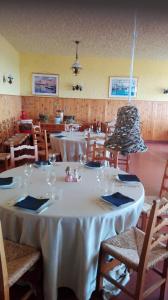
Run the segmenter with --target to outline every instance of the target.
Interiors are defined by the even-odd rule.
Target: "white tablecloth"
[[[144,196],[144,190],[141,183],[134,185],[123,185],[112,184],[112,175],[114,172],[114,168],[107,168],[105,171],[109,184],[108,188],[110,192],[120,191],[126,195],[132,197],[136,201],[123,205],[118,208],[105,203],[99,198],[103,191],[100,185],[96,180],[96,170],[81,167],[80,171],[82,176],[82,181],[77,183],[68,183],[64,182],[65,169],[68,164],[73,168],[77,168],[79,163],[73,163],[58,163],[54,167],[57,177],[56,187],[63,190],[62,198],[58,200],[51,200],[48,209],[39,214],[35,214],[14,208],[11,204],[12,200],[16,200],[22,192],[22,188],[4,189],[0,189],[0,217],[2,224],[4,237],[22,243],[38,247],[42,250],[44,266],[44,286],[45,300],[57,300],[57,287],[66,286],[72,288],[80,300],[88,300],[95,287],[98,254],[101,241],[136,224],[142,208]],[[34,168],[31,180],[29,193],[33,196],[45,196],[49,189],[46,180],[46,170]],[[23,167],[20,167],[3,172],[0,177],[23,175]]]
[[[79,155],[85,154],[86,153],[86,149],[87,143],[86,141],[84,132],[63,132],[59,134],[50,134],[50,140],[51,146],[54,151],[58,153],[61,153],[62,159],[64,161],[79,161]],[[98,139],[100,137],[101,139],[104,135],[104,133],[96,134],[95,133],[91,134],[91,138],[93,136]],[[59,137],[61,135],[65,137],[59,138]],[[99,141],[103,143],[103,139]]]

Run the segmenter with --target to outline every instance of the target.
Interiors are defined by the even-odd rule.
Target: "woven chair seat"
[[[10,287],[15,283],[37,262],[40,257],[40,252],[32,247],[25,245],[18,244],[8,240],[4,240],[4,245],[7,263],[8,274],[9,278],[9,287]]]
[[[10,153],[0,153],[0,160],[3,160],[10,159]]]
[[[118,236],[113,237],[103,242],[103,248],[108,251],[108,253],[124,263],[129,267],[137,272],[139,263],[145,235],[143,231],[142,231],[137,228],[131,228],[131,229],[123,233],[122,233]],[[161,243],[156,247],[151,250],[148,262],[147,269],[154,266],[155,264],[164,259],[168,256],[168,252],[166,248],[166,245]]]

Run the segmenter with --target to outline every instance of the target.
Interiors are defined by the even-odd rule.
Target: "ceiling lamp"
[[[78,59],[78,46],[80,42],[81,41],[75,41],[76,45],[76,59],[72,66],[73,73],[74,75],[78,75],[80,72],[80,71],[82,68]]]

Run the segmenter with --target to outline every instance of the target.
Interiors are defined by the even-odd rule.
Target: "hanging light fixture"
[[[81,41],[75,41],[76,45],[76,59],[72,66],[72,70],[74,75],[78,75],[80,72],[80,71],[82,68],[79,61],[78,56],[78,46],[80,42]]]

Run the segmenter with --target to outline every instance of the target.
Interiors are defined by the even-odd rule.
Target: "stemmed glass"
[[[85,165],[85,164],[87,161],[86,155],[84,154],[80,154],[79,157],[79,161],[81,166]]]
[[[47,172],[46,179],[47,183],[49,186],[53,186],[56,182],[56,175],[54,171],[55,170],[50,170]]]
[[[101,193],[106,194],[108,193],[109,188],[109,184],[108,179],[105,173],[103,168],[101,168],[97,170],[96,173],[96,180],[98,184],[99,190],[100,188]]]
[[[55,190],[56,186],[55,188],[56,179],[56,175],[54,171],[54,169],[50,169],[47,173],[46,177],[46,181],[49,186],[49,188],[51,191],[52,192],[48,194],[51,194],[51,199],[53,200],[55,196]]]
[[[51,165],[54,166],[54,165],[56,161],[56,154],[55,153],[51,153],[50,155],[49,153],[49,158],[48,158]]]
[[[23,180],[23,184],[24,194],[27,194],[28,192],[28,188],[30,183],[30,179],[33,172],[32,164],[25,164],[24,169],[24,175],[25,175]]]
[[[32,164],[25,164],[24,169],[24,173],[26,177],[30,179],[31,176],[33,171]]]

